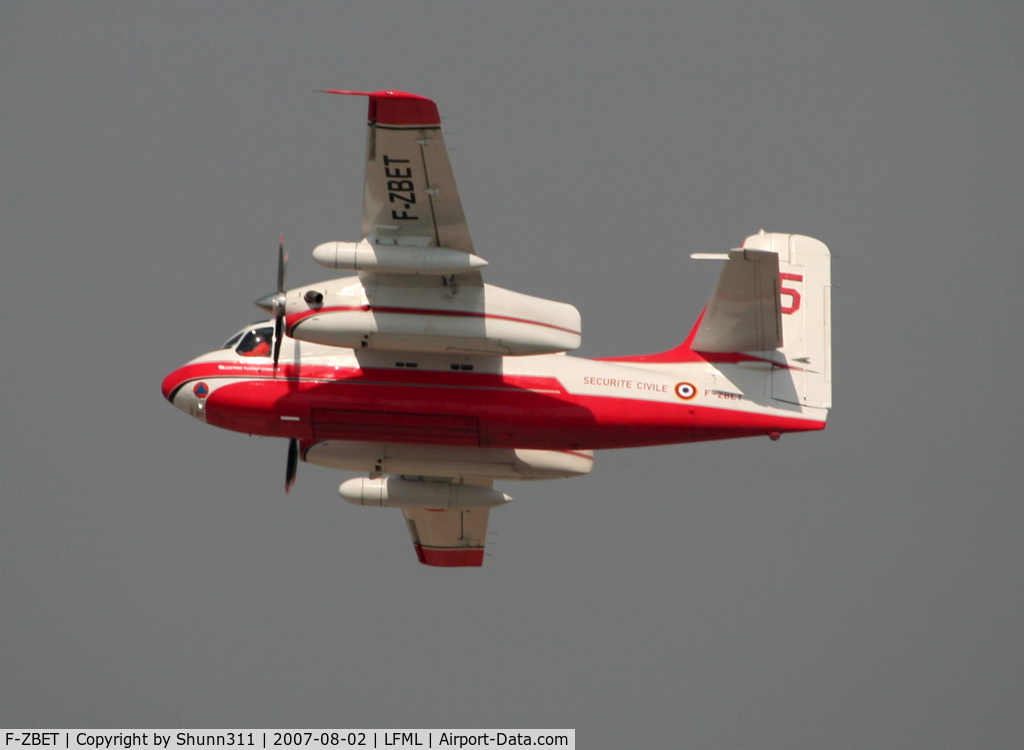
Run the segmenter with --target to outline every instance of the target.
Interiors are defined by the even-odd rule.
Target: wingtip
[[[440,125],[440,117],[435,102],[428,97],[397,90],[382,90],[370,92],[331,89],[322,91],[329,94],[364,96],[369,97],[368,119],[382,125],[404,126],[409,125]]]
[[[400,99],[410,99],[424,101],[433,101],[426,97],[408,92],[390,89],[380,90],[373,92],[358,91],[352,90],[325,89],[321,90],[315,90],[316,93],[321,93],[341,95],[366,96],[377,98]]]
[[[417,557],[420,563],[433,567],[479,567],[483,566],[484,548],[437,548],[425,547],[420,543],[415,543]]]

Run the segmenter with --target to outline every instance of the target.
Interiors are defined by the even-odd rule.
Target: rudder
[[[831,407],[831,298],[830,253],[826,245],[813,238],[796,234],[768,233],[762,231],[744,240],[743,248],[778,253],[779,259],[783,346],[774,352],[773,360],[779,365],[772,370],[771,395],[773,400],[826,409]]]

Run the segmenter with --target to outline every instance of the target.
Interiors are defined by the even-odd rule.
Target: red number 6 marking
[[[782,306],[780,311],[784,314],[791,314],[800,309],[801,303],[801,295],[797,290],[780,285],[780,295],[786,295],[792,297],[792,304],[789,306]],[[780,279],[783,281],[796,281],[803,282],[803,276],[798,274],[780,273]]]

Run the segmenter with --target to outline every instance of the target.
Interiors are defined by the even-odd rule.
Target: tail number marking
[[[781,307],[782,314],[792,314],[799,310],[801,305],[801,295],[796,289],[790,288],[780,284],[780,296],[783,295],[789,296],[792,300],[791,305]],[[784,273],[780,273],[780,277],[781,281],[794,281],[803,282],[803,276],[799,274]]]
[[[405,209],[400,214],[396,208],[391,211],[392,218],[396,220],[418,220],[419,216],[411,215],[407,212],[416,201],[416,196],[414,190],[414,182],[410,179],[389,179],[386,184],[390,203],[401,203]],[[411,160],[392,158],[384,154],[385,173],[388,178],[405,177],[412,177],[412,167],[390,167],[394,164],[407,164]]]

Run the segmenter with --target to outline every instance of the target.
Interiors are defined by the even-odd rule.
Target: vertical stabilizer
[[[762,231],[745,239],[743,249],[770,251],[778,254],[783,345],[772,354],[777,366],[772,370],[771,395],[773,400],[805,406],[823,408],[831,408],[831,302],[830,251],[821,241],[801,235],[776,233],[766,233]]]

